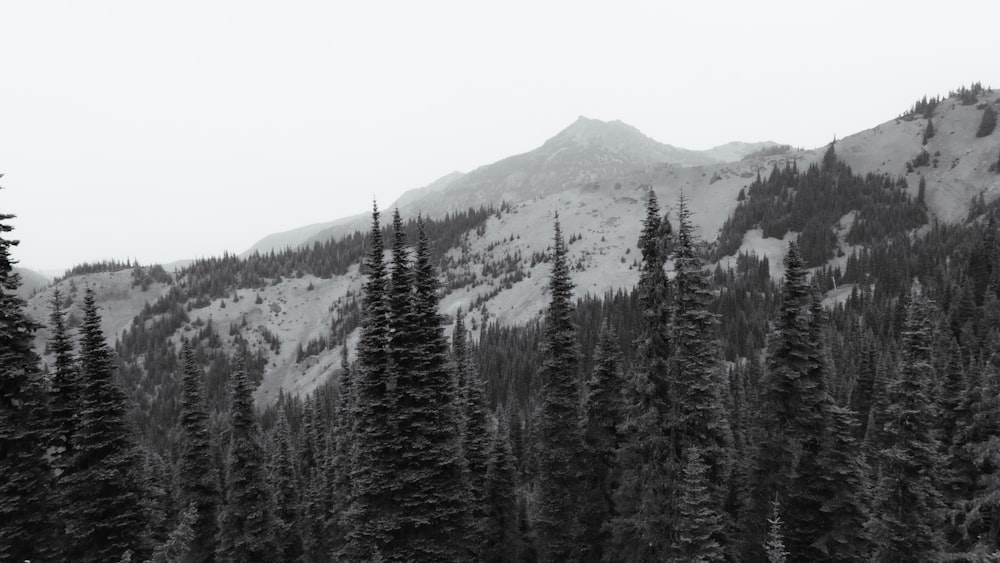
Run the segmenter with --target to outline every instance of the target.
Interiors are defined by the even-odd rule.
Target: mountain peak
[[[638,142],[642,143],[655,142],[633,126],[626,124],[619,120],[609,121],[588,118],[581,115],[570,125],[547,142],[559,142],[572,141],[582,145],[598,142],[609,145],[620,145],[632,142]]]

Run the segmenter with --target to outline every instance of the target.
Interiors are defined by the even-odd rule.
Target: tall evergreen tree
[[[880,451],[881,474],[876,493],[870,529],[875,547],[874,561],[932,561],[941,554],[944,524],[944,508],[939,484],[942,461],[932,426],[936,411],[930,395],[930,386],[935,377],[932,359],[933,317],[933,304],[921,291],[918,283],[911,289],[906,328],[903,333],[902,357],[898,376],[889,385],[887,392],[888,403],[886,431],[888,446]]]
[[[555,220],[554,251],[549,285],[550,301],[545,320],[542,344],[542,362],[538,375],[541,379],[540,412],[538,423],[538,451],[539,461],[537,530],[538,528],[541,561],[565,561],[575,557],[579,549],[578,544],[577,515],[583,445],[579,422],[580,416],[580,390],[578,374],[578,348],[572,298],[573,287],[567,262],[567,251],[557,216]]]
[[[452,360],[457,373],[455,379],[460,385],[460,405],[462,409],[462,450],[466,463],[470,507],[469,538],[469,545],[476,549],[483,545],[486,524],[485,483],[490,446],[487,425],[487,402],[485,383],[477,370],[473,368],[467,351],[464,318],[459,310],[453,333],[453,343]]]
[[[620,477],[613,495],[615,511],[611,526],[613,540],[605,549],[605,557],[612,560],[644,562],[662,561],[669,557],[671,547],[673,479],[675,467],[671,444],[666,424],[671,411],[671,387],[668,375],[668,365],[672,350],[670,322],[670,290],[664,267],[666,251],[670,244],[671,230],[669,222],[661,218],[655,192],[649,190],[642,233],[639,242],[643,260],[637,291],[642,310],[642,329],[636,340],[638,358],[626,378],[624,389],[623,422],[619,430],[623,440],[616,456]]]
[[[83,320],[80,330],[80,370],[82,385],[78,416],[79,426],[74,434],[72,467],[63,483],[64,496],[61,514],[65,522],[68,544],[64,559],[83,562],[116,561],[130,550],[138,557],[149,553],[142,534],[146,528],[146,514],[143,508],[143,455],[135,441],[129,421],[126,396],[113,380],[112,353],[105,341],[93,289],[87,288],[83,305]]]
[[[825,315],[818,288],[814,285],[812,289],[808,338],[808,346],[796,352],[800,354],[811,354],[809,367],[798,375],[794,385],[799,408],[794,420],[795,436],[798,443],[798,456],[786,503],[787,528],[786,545],[793,560],[815,560],[826,557],[819,542],[832,526],[829,513],[823,510],[825,503],[837,493],[836,484],[830,486],[836,477],[828,474],[833,468],[820,462],[827,447],[828,432],[833,401],[826,388],[830,366],[825,357],[821,335]]]
[[[585,544],[584,560],[599,561],[603,558],[603,552],[611,537],[610,523],[614,515],[613,493],[617,477],[615,457],[622,440],[619,430],[623,415],[622,390],[624,382],[622,374],[622,359],[615,331],[605,320],[601,326],[593,373],[588,382],[584,406],[583,432],[588,458],[585,468],[584,497],[581,507],[582,540]]]
[[[204,377],[190,344],[185,344],[183,352],[184,360],[181,417],[182,444],[179,465],[179,499],[183,505],[191,506],[195,511],[190,544],[182,560],[191,563],[206,563],[214,561],[215,543],[218,531],[217,524],[218,506],[221,500],[221,495],[216,477],[211,439],[208,426],[208,414],[204,394]]]
[[[414,341],[414,372],[396,374],[398,400],[396,416],[400,441],[400,471],[395,477],[400,484],[397,500],[401,516],[401,528],[390,548],[382,552],[387,560],[428,561],[461,561],[468,557],[468,499],[466,486],[463,480],[465,469],[460,436],[456,431],[459,427],[459,392],[448,359],[448,347],[441,324],[442,320],[438,310],[438,283],[436,269],[431,262],[430,247],[423,222],[418,217],[418,236],[414,268],[413,323],[410,328]]]
[[[414,309],[414,274],[406,242],[406,234],[398,208],[394,210],[392,227],[393,237],[391,271],[388,296],[389,308],[389,326],[388,347],[391,370],[397,380],[415,377],[417,369],[416,362],[416,333],[413,329],[417,321]],[[383,556],[389,555],[383,551]]]
[[[671,365],[676,399],[672,418],[669,422],[678,468],[692,460],[685,461],[682,452],[695,447],[699,459],[707,468],[706,484],[714,504],[700,506],[699,510],[715,510],[717,520],[723,521],[723,506],[729,490],[728,485],[731,472],[732,433],[722,399],[722,386],[717,334],[717,317],[709,310],[713,297],[706,272],[696,251],[690,212],[683,197],[679,202],[677,242],[674,251],[674,291],[675,305],[673,331],[674,352]],[[729,535],[718,529],[712,540],[724,548]]]
[[[222,563],[233,563],[245,561],[274,561],[277,555],[274,534],[274,496],[267,480],[264,451],[261,442],[260,430],[253,404],[252,392],[244,364],[244,359],[241,355],[237,359],[232,378],[230,411],[231,439],[228,458],[226,462],[226,498],[219,517],[219,538],[217,546],[216,560]]]
[[[398,507],[393,498],[393,490],[399,486],[391,470],[398,456],[395,439],[396,431],[393,415],[396,410],[395,383],[391,377],[388,354],[389,324],[388,277],[383,259],[384,250],[378,208],[374,206],[366,268],[367,277],[362,304],[361,329],[357,350],[358,366],[353,375],[352,441],[353,445],[350,475],[351,496],[346,519],[346,542],[341,553],[343,559],[356,561],[372,559],[377,551],[383,549],[399,529]]]
[[[811,336],[810,319],[811,292],[807,279],[808,274],[796,243],[791,241],[784,262],[785,268],[781,310],[769,343],[766,375],[761,387],[765,413],[762,417],[763,434],[760,442],[752,485],[751,504],[746,523],[749,534],[745,558],[760,560],[763,556],[758,551],[765,541],[767,517],[775,501],[782,507],[787,500],[787,493],[794,475],[798,442],[804,433],[799,421],[802,401],[799,380],[805,374],[817,369],[817,357]]]
[[[869,327],[865,327],[862,331],[860,346],[860,356],[855,383],[852,390],[850,402],[850,408],[856,412],[860,422],[858,435],[863,437],[866,432],[869,414],[871,408],[875,386],[877,356],[874,346],[875,335]]]
[[[273,445],[270,467],[270,484],[275,500],[275,507],[273,523],[277,556],[276,561],[295,563],[301,560],[303,549],[301,534],[303,523],[300,514],[302,500],[299,488],[300,478],[288,422],[284,410],[280,410],[272,435]]]
[[[323,475],[320,486],[324,488],[323,493],[317,495],[315,513],[320,513],[313,525],[321,526],[321,532],[316,534],[317,544],[312,548],[316,556],[311,561],[323,561],[319,554],[326,556],[338,553],[343,547],[347,525],[346,516],[349,506],[351,485],[350,474],[351,453],[353,446],[351,416],[353,405],[353,370],[347,359],[347,350],[345,346],[342,351],[340,382],[335,405],[332,431],[328,437],[330,451],[324,460]]]
[[[823,515],[825,524],[814,544],[806,551],[815,555],[818,560],[851,563],[869,561],[871,546],[865,526],[869,518],[867,477],[869,472],[857,436],[855,412],[834,405],[828,412],[830,428],[827,434],[827,441],[817,464],[822,470],[818,475],[820,482],[811,487],[823,504],[818,508]]]
[[[50,376],[50,417],[52,428],[52,444],[57,466],[64,470],[68,460],[72,458],[72,436],[77,425],[76,414],[79,408],[80,382],[76,362],[73,356],[73,343],[66,325],[66,314],[63,309],[62,296],[59,290],[55,287],[50,304],[50,336],[47,347],[55,357]]]
[[[505,412],[498,416],[498,428],[491,445],[484,486],[484,503],[486,510],[484,533],[484,541],[481,560],[487,563],[512,563],[520,561],[520,537],[518,516],[516,468],[514,462],[510,440],[508,416]]]
[[[0,561],[44,560],[47,556],[54,530],[51,514],[49,465],[45,450],[48,409],[45,385],[38,367],[39,360],[33,349],[34,333],[39,326],[24,313],[25,303],[16,293],[21,284],[20,276],[14,272],[10,249],[19,242],[5,237],[14,228],[6,222],[14,216],[0,213]]]

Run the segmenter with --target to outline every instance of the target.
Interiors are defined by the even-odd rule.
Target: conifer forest
[[[20,296],[12,213],[0,213],[0,563],[15,562],[596,562],[1000,562],[1000,203],[974,202],[965,221],[940,223],[898,177],[855,174],[831,145],[822,159],[803,167],[792,159],[753,176],[715,241],[702,241],[685,198],[665,209],[652,189],[644,191],[643,215],[622,218],[642,227],[638,241],[628,241],[639,275],[634,288],[595,295],[574,287],[569,237],[553,209],[547,252],[530,259],[546,265],[545,307],[538,319],[521,325],[468,324],[466,313],[442,314],[442,294],[465,284],[449,252],[509,206],[472,208],[440,218],[384,218],[375,206],[368,231],[281,252],[196,260],[174,273],[128,261],[81,265],[65,275],[71,281],[91,272],[132,270],[135,287],[170,285],[122,334],[104,334],[101,305],[82,280],[76,297],[55,292],[47,318],[31,318]],[[360,264],[363,291],[339,304],[326,337],[298,348],[299,360],[349,342],[351,350],[313,391],[261,402],[253,396],[269,358],[266,348],[251,346],[237,323],[223,336],[209,323],[178,331],[201,306],[304,273],[330,279]],[[765,257],[738,251],[745,232],[752,227],[777,240],[794,231],[778,277]],[[853,209],[843,268],[832,263],[840,247],[832,226]],[[514,266],[489,274],[512,285],[524,275]],[[47,337],[43,359],[34,338],[44,325]],[[841,299],[827,298],[840,287],[853,288]]]

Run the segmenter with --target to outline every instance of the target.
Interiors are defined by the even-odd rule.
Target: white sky
[[[366,211],[374,195],[384,207],[401,194],[455,170],[465,171],[536,147],[580,116],[628,122],[660,142],[701,150],[733,140],[771,140],[811,148],[893,118],[923,94],[935,95],[976,80],[1000,88],[997,30],[1000,2],[713,2],[709,1],[591,2],[485,2],[269,1],[92,1],[2,0],[0,4],[0,173],[0,212],[16,213],[14,237],[23,241],[13,255],[25,267],[48,270],[105,258],[135,258],[148,263],[242,251],[267,234]]]

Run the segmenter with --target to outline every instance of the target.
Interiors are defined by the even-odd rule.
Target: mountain
[[[606,122],[582,116],[535,150],[480,167],[466,174],[454,172],[423,188],[408,191],[387,208],[398,208],[405,214],[415,215],[418,211],[437,218],[451,212],[484,205],[499,206],[502,202],[517,203],[615,179],[738,161],[747,154],[776,143],[732,143],[704,151],[682,149],[653,140],[634,127],[619,121]],[[330,223],[315,225],[269,236],[256,243],[248,252],[263,252],[336,238],[365,227],[368,215],[359,215]]]
[[[827,148],[789,151],[772,143],[724,145],[708,151],[689,151],[658,143],[627,124],[580,118],[540,147],[466,173],[453,173],[427,187],[407,192],[397,203],[404,218],[413,219],[419,211],[433,219],[473,206],[493,206],[493,212],[441,245],[442,313],[452,315],[461,307],[474,334],[483,324],[520,325],[536,320],[545,305],[549,265],[543,259],[551,244],[553,216],[558,213],[567,240],[576,296],[601,295],[610,290],[632,289],[638,277],[638,241],[647,190],[654,189],[665,212],[673,209],[682,194],[687,200],[699,236],[714,242],[754,179],[790,165],[802,170],[822,160]],[[351,329],[363,280],[356,265],[361,238],[330,247],[337,257],[354,256],[354,264],[333,275],[317,275],[301,252],[243,268],[235,258],[196,271],[188,267],[171,276],[172,285],[155,282],[144,291],[133,284],[130,272],[112,272],[73,277],[56,284],[76,308],[81,286],[96,286],[109,342],[121,337],[122,332],[157,326],[168,308],[155,306],[161,298],[183,299],[172,306],[188,312],[168,334],[171,342],[212,329],[222,350],[232,351],[239,341],[262,354],[263,380],[256,396],[264,404],[283,390],[299,394],[315,389],[339,364],[344,338],[332,334],[345,330],[349,349],[356,335]],[[858,173],[885,173],[902,178],[911,197],[915,199],[921,175],[927,181],[926,202],[931,215],[944,222],[963,222],[975,198],[990,202],[1000,197],[1000,174],[989,170],[1000,154],[1000,132],[981,138],[975,136],[983,105],[1000,103],[997,93],[985,92],[975,104],[965,105],[955,98],[943,99],[930,116],[937,133],[923,144],[928,117],[912,112],[835,142],[836,154]],[[365,215],[270,236],[254,248],[262,251],[266,240],[279,249],[332,240],[368,228],[370,217]],[[734,235],[743,238],[738,251],[720,258],[723,265],[735,265],[737,252],[753,252],[769,258],[772,276],[781,276],[781,260],[788,242],[799,235],[793,228],[778,240],[751,225]],[[848,244],[845,237],[858,214],[848,209],[833,233],[840,255],[830,263],[843,269],[850,254],[865,242]],[[46,320],[51,287],[30,299],[31,312],[38,320]],[[38,350],[44,352],[45,330],[39,333]],[[927,164],[921,164],[921,151],[927,151]],[[178,298],[173,286],[188,292]]]
[[[18,295],[23,298],[26,299],[49,284],[52,279],[38,272],[26,268],[14,267],[14,271],[21,276],[22,285],[18,288]]]

